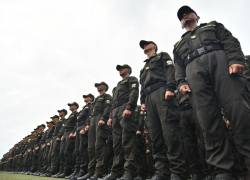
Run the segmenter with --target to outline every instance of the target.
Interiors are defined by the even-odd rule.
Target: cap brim
[[[184,14],[193,13],[195,13],[196,15],[196,13],[193,9],[188,6],[184,6],[180,8],[177,13],[178,19],[181,21],[183,17]]]
[[[144,49],[144,46],[150,43],[148,42],[150,41],[142,40],[141,40],[139,44],[142,49]]]
[[[87,95],[83,95],[83,99],[84,98],[90,97]]]
[[[101,85],[102,84],[96,83],[95,82],[95,87],[97,87]]]
[[[116,68],[117,72],[118,71],[124,68],[123,66],[119,65],[117,65]]]

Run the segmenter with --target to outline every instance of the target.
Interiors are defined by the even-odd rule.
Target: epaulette
[[[204,23],[200,25],[200,28],[211,27],[215,27],[217,22],[216,21],[212,21],[208,23]]]
[[[182,40],[183,40],[183,36],[179,41],[175,43],[174,48],[175,50],[179,45]]]

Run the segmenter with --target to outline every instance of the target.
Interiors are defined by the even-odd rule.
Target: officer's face
[[[200,17],[196,15],[196,14],[192,12],[190,13],[184,14],[182,20],[181,18],[181,23],[183,28],[196,27],[198,23],[199,18]]]
[[[59,116],[62,117],[64,117],[65,113],[61,111],[60,113],[59,111]]]
[[[84,98],[84,102],[87,104],[91,102],[93,100],[89,97],[85,97],[87,98]]]
[[[44,131],[45,128],[43,127],[39,127],[38,131],[39,129],[39,133],[40,132]]]
[[[76,107],[78,106],[72,105],[69,107],[70,111],[74,112],[72,111],[74,111],[78,108]]]
[[[52,123],[48,123],[47,126],[49,128],[51,128],[53,126]]]
[[[104,85],[101,85],[97,87],[97,91],[101,94],[103,94],[105,92],[106,88]]]
[[[149,43],[151,44],[145,45],[144,49],[144,53],[146,54],[148,58],[150,58],[156,54],[156,48],[154,44],[153,43]]]
[[[127,76],[129,73],[129,69],[127,68],[123,68],[119,70],[119,73],[121,77]]]
[[[59,118],[54,118],[53,120],[56,124],[59,120]]]

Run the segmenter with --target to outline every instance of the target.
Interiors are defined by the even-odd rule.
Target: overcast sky
[[[184,32],[181,27],[176,15],[178,8],[183,5],[190,5],[201,18],[200,22],[218,21],[224,24],[240,41],[245,54],[250,54],[250,38],[249,11],[250,3],[246,0],[231,1],[225,0],[211,0],[207,1],[195,0],[81,0],[44,0],[40,1],[34,0],[0,0],[0,101],[1,105],[0,112],[0,158],[10,148],[33,130],[38,124],[45,123],[52,115],[57,114],[56,109],[67,108],[67,102],[77,101],[83,107],[82,95],[90,92],[97,95],[94,82],[106,81],[110,86],[109,94],[120,78],[114,67],[118,64],[130,64],[133,69],[133,75],[138,76],[145,57],[138,44],[141,39],[154,40],[158,45],[160,51],[166,51],[172,56],[173,44],[178,41]]]

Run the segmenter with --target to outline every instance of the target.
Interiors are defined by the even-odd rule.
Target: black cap
[[[66,109],[62,109],[57,111],[59,112],[57,113],[64,112],[66,116],[67,113],[67,110]]]
[[[46,124],[54,124],[54,122],[52,121],[47,121]]]
[[[106,91],[107,91],[109,87],[105,82],[101,82],[99,83],[95,83],[95,87],[97,87],[101,85],[107,86],[106,87]]]
[[[197,16],[197,14],[193,9],[188,6],[184,5],[186,6],[183,6],[178,10],[177,15],[178,18],[181,22],[181,18],[182,19],[184,14],[193,13],[195,13]]]
[[[79,107],[78,103],[74,102],[70,103],[68,103],[68,106],[73,106],[73,105],[77,106],[77,109]]]
[[[143,50],[145,46],[149,44],[154,44],[156,47],[156,53],[158,49],[158,48],[156,43],[152,41],[141,40],[139,43],[140,46]]]
[[[84,98],[90,97],[92,100],[93,102],[95,98],[94,95],[93,95],[90,93],[86,95],[83,95],[83,99]]]
[[[35,130],[39,129],[41,127],[45,128],[46,126],[43,124],[39,125],[38,125],[36,129],[33,130]]]
[[[60,117],[57,115],[53,115],[55,116],[50,117],[51,119],[58,118]]]
[[[42,124],[37,127],[39,128],[41,127],[45,128],[46,127],[45,124]]]
[[[122,69],[128,68],[130,71],[130,75],[132,72],[132,68],[127,64],[123,64],[125,65],[117,65],[116,68],[117,72],[118,71]]]

